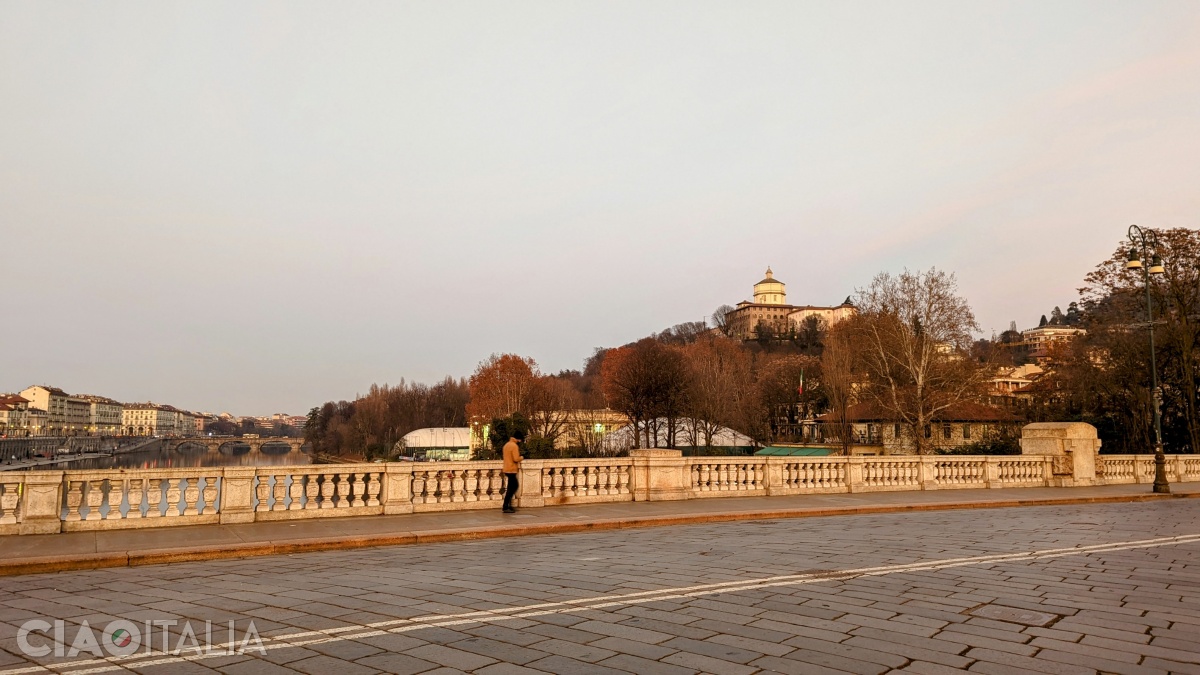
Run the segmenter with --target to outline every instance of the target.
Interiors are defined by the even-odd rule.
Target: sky
[[[953,272],[986,337],[1015,321],[1023,329],[1076,298],[1085,274],[1114,251],[1130,225],[1200,228],[1200,2],[1178,2],[655,2],[114,2],[58,3],[0,1],[0,268],[6,281],[0,318],[0,392],[39,383],[131,401],[151,400],[205,412],[301,414],[327,400],[352,399],[373,384],[467,376],[492,352],[532,356],[546,372],[579,367],[595,347],[620,345],[747,298],[769,264],[795,304],[837,304],[880,272],[937,268]]]

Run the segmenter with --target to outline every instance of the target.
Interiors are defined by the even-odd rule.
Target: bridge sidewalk
[[[1069,488],[1026,488],[880,492],[845,494],[703,499],[662,502],[633,502],[524,509],[515,514],[502,514],[499,509],[469,511],[192,526],[0,537],[0,575],[9,575],[367,547],[542,534],[729,521],[955,509],[1017,507],[1143,501],[1200,497],[1200,483],[1175,483],[1171,495],[1153,495],[1148,484]]]

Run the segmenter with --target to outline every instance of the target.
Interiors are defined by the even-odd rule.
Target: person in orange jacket
[[[523,458],[520,452],[519,443],[524,440],[524,433],[518,430],[514,432],[503,448],[503,470],[506,480],[506,489],[502,512],[507,513],[516,513],[512,505],[512,501],[519,488],[518,475]]]

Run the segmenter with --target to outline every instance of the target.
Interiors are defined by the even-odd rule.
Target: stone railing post
[[[852,493],[857,492],[862,492],[865,490],[864,479],[864,466],[865,458],[861,456],[852,456],[843,458],[846,463],[846,479],[847,491]]]
[[[412,483],[413,465],[408,462],[390,462],[383,464],[384,472],[381,499],[384,515],[405,514],[413,512],[412,491]]]
[[[767,456],[763,458],[765,461],[765,486],[768,496],[780,494],[783,487],[783,468],[787,458],[780,457],[773,457]]]
[[[1051,423],[1030,423],[1022,428],[1021,445],[1022,454],[1044,455],[1051,457],[1051,471],[1047,483],[1053,486],[1088,486],[1097,484],[1096,469],[1097,457],[1101,444],[1094,426],[1084,423]]]
[[[920,490],[931,490],[937,488],[937,468],[935,462],[937,458],[927,455],[919,457],[920,464],[919,471]]]
[[[219,511],[219,522],[223,524],[228,523],[241,523],[254,521],[255,515],[253,500],[254,494],[254,483],[257,467],[224,467],[222,477],[222,486]],[[264,480],[269,478],[264,475]]]
[[[517,505],[524,508],[535,508],[544,506],[542,475],[546,460],[523,460],[520,465],[519,484],[519,491],[517,495]]]
[[[985,472],[986,486],[989,488],[999,488],[1003,487],[1000,481],[999,468],[1000,458],[989,456],[985,458]]]
[[[680,450],[664,449],[636,449],[630,451],[631,463],[631,491],[634,501],[650,501],[685,500],[689,498],[690,488],[686,461]]]
[[[63,479],[64,473],[60,471],[36,471],[25,474],[19,529],[19,534],[45,534],[61,532],[61,518]]]

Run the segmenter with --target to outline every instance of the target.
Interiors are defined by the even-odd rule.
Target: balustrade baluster
[[[442,503],[451,502],[453,498],[451,491],[451,483],[452,485],[451,475],[452,471],[437,471],[437,479],[436,483],[438,488],[437,502]]]
[[[465,501],[474,502],[479,500],[478,490],[479,484],[479,469],[469,469],[464,471],[464,493]]]
[[[350,496],[351,490],[350,479],[351,475],[347,473],[338,473],[334,482],[335,495],[333,501],[333,508],[347,508],[350,504]]]
[[[419,504],[427,503],[426,496],[426,472],[422,471],[413,471],[412,486],[413,504]]]
[[[320,509],[330,509],[335,507],[334,496],[335,485],[332,475],[327,474],[323,474],[319,476],[315,476],[319,482],[319,491],[321,499],[319,506]]]
[[[167,478],[166,500],[167,499],[166,517],[176,517],[181,515],[179,505],[181,494],[181,483],[183,479]]]
[[[12,483],[0,484],[0,524],[14,524],[16,521],[16,514],[20,493],[18,484]]]
[[[311,510],[320,508],[319,498],[321,489],[319,481],[320,476],[316,474],[307,474],[303,476],[304,482],[305,497],[304,510]]]
[[[258,512],[263,512],[271,510],[270,499],[271,486],[270,485],[270,476],[264,475],[259,475],[254,478],[255,484],[255,492],[257,504],[254,510]]]
[[[204,478],[205,484],[203,491],[203,498],[204,502],[203,509],[200,511],[201,515],[211,514],[215,514],[217,510],[217,495],[218,491],[217,484],[217,477],[213,476],[208,476]]]
[[[465,484],[464,471],[455,470],[450,472],[451,476],[451,501],[456,502],[465,502],[464,490]]]
[[[618,468],[618,494],[629,494],[629,466],[623,465]]]
[[[302,476],[288,473],[286,477],[288,485],[288,501],[287,510],[302,510],[304,507],[304,481]],[[276,479],[282,479],[282,477]]]
[[[287,475],[277,474],[273,476],[273,502],[270,507],[270,511],[283,511],[287,509]],[[259,477],[260,482],[263,477]]]
[[[504,482],[505,480],[502,469],[494,469],[489,472],[492,477],[491,482],[491,499],[494,501],[502,501],[504,494]]]
[[[86,496],[86,502],[88,509],[87,514],[82,518],[86,521],[101,520],[100,507],[104,495],[102,490],[103,480],[87,481]]]
[[[379,499],[381,484],[380,474],[375,472],[367,473],[367,494],[366,505],[369,507],[375,507],[380,505]]]
[[[184,491],[185,505],[184,515],[198,515],[197,507],[200,493],[198,485],[200,478],[189,478],[186,483],[186,487]]]
[[[162,513],[161,506],[163,488],[161,479],[151,478],[147,480],[147,489],[146,496],[147,508],[145,517],[150,518],[154,518],[161,517]]]
[[[69,481],[66,498],[68,511],[65,520],[70,521],[77,521],[81,520],[80,509],[83,499],[83,494],[85,481]]]
[[[351,488],[352,500],[350,504],[351,507],[362,507],[366,505],[364,498],[366,487],[366,473],[358,473],[356,474],[351,474]]]

